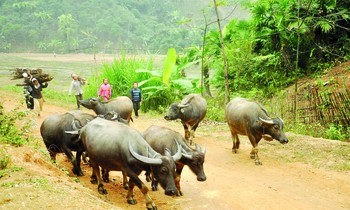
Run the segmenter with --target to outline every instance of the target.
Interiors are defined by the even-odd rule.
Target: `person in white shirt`
[[[78,110],[80,110],[80,105],[79,100],[83,100],[83,92],[82,85],[83,85],[79,79],[77,74],[72,74],[71,76],[73,80],[72,80],[69,91],[69,97],[72,93],[72,90],[75,96]]]

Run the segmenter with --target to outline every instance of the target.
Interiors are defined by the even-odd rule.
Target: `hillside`
[[[193,1],[181,0],[174,1],[170,0],[135,1],[125,0],[115,1],[111,0],[75,2],[67,0],[58,1],[52,0],[43,0],[16,2],[9,0],[0,1],[0,52],[37,52],[76,53],[85,52],[92,53],[96,52],[113,53],[129,52],[135,54],[140,53],[164,53],[171,47],[182,49],[194,45],[201,45],[202,30],[205,26],[204,14],[209,21],[215,20],[214,8],[207,6],[213,2],[209,0],[204,1],[200,0]],[[248,13],[237,6],[235,13],[227,21],[235,17],[241,19],[248,17]],[[221,7],[220,10],[225,17],[229,14],[234,6]],[[217,27],[214,23],[212,27]]]

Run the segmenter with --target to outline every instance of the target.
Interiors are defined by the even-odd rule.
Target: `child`
[[[103,83],[100,87],[99,91],[98,92],[98,96],[102,96],[105,102],[106,102],[110,99],[111,95],[111,87],[109,83],[108,85],[108,80],[106,77],[104,80],[103,78]]]
[[[142,100],[142,96],[141,91],[138,87],[138,83],[136,82],[133,83],[133,87],[130,91],[130,97],[133,103],[134,112],[137,119],[139,115],[138,112],[138,111],[140,108],[140,103]]]

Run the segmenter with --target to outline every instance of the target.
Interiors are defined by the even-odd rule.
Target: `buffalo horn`
[[[189,154],[182,148],[181,147],[182,152],[182,156],[183,156],[188,159],[192,160],[193,159],[193,155]]]
[[[172,156],[174,160],[175,161],[181,160],[180,159],[182,155],[182,151],[181,153],[182,150],[182,148],[181,145],[177,142],[179,141],[176,141],[177,147],[178,149],[175,155]]]
[[[200,145],[196,144],[195,145],[197,153],[198,152],[202,152],[204,155],[206,152],[206,146],[203,146],[201,149]]]
[[[203,155],[204,154],[206,154],[206,148],[205,144],[202,148]]]
[[[183,108],[189,106],[189,104],[179,104],[177,105],[179,108]]]
[[[271,125],[275,124],[274,123],[273,120],[268,120],[262,119],[260,116],[259,119],[260,120],[265,123]]]
[[[278,120],[279,118],[283,125],[283,123],[284,123],[282,119],[279,117],[278,116]]]
[[[143,156],[140,155],[135,152],[132,147],[130,141],[129,143],[129,150],[133,157],[138,160],[146,164],[155,165],[160,165],[162,164],[162,160],[157,158],[150,158]]]
[[[79,130],[83,127],[79,124],[81,123],[77,120],[75,119],[73,120],[71,126],[72,124],[72,129],[75,130]],[[79,127],[77,127],[78,124]]]
[[[65,133],[74,135],[75,133],[76,135],[79,134],[79,131],[75,130],[77,131],[65,131]]]

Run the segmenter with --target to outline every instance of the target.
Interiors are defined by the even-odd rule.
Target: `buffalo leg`
[[[55,164],[56,160],[56,156],[59,151],[60,151],[56,145],[52,144],[53,145],[46,145],[46,147],[49,153],[51,159]]]
[[[126,172],[122,170],[123,180],[123,185],[124,189],[128,190],[129,188],[127,177],[127,176]]]
[[[78,167],[77,161],[75,157],[73,155],[72,151],[66,147],[63,147],[62,149],[66,155],[68,159],[69,159],[73,166],[73,170],[72,170],[74,174],[76,174],[78,176],[82,176],[84,175],[80,168],[81,167]]]
[[[98,192],[101,194],[107,194],[107,190],[104,188],[101,177],[100,172],[100,168],[94,161],[90,160],[91,166],[93,169],[93,176],[96,177],[98,186]]]
[[[103,169],[102,167],[102,178],[105,183],[109,183],[109,170]]]
[[[148,193],[149,191],[146,185],[139,179],[137,174],[133,171],[129,169],[128,168],[125,172],[127,173],[130,179],[129,180],[129,188],[127,196],[127,202],[130,204],[136,204],[136,200],[134,198],[133,191],[133,187],[134,189],[135,185],[139,188],[144,195],[146,203],[146,206],[148,210],[157,210],[157,208],[155,204]]]
[[[184,139],[185,138],[187,140],[189,140],[190,136],[190,133],[187,125],[185,124],[183,124],[184,129],[185,133]]]
[[[232,129],[231,130],[231,125],[230,128],[233,144],[232,151],[233,153],[237,153],[238,149],[239,149],[240,141],[237,133]]]
[[[76,175],[80,176],[84,176],[84,173],[82,172],[81,165],[81,159],[83,151],[84,150],[80,149],[76,152],[76,165],[78,174]]]
[[[199,125],[199,121],[195,123],[191,129],[191,131],[190,135],[194,138],[195,138],[195,132],[197,128]]]
[[[248,135],[248,137],[253,147],[250,153],[250,157],[255,160],[255,165],[262,165],[262,163],[259,158],[258,153],[258,142],[260,141],[256,141],[255,137],[251,135]]]
[[[89,163],[88,156],[87,152],[83,152],[82,155],[82,157],[84,164],[88,164]]]
[[[182,164],[177,164],[176,162],[176,171],[175,180],[174,178],[175,185],[178,190],[178,192],[179,194],[177,195],[181,196],[183,195],[181,189],[180,183],[181,179],[181,175],[184,165]]]

